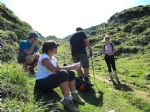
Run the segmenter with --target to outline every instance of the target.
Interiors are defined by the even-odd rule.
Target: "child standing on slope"
[[[110,77],[110,81],[113,81],[113,73],[114,75],[114,76],[118,84],[119,83],[120,84],[119,78],[118,78],[116,70],[115,61],[115,56],[114,55],[116,51],[115,48],[114,44],[110,41],[111,35],[107,35],[104,37],[105,43],[103,45],[103,51],[102,51],[105,56],[104,58],[108,68],[108,70]]]

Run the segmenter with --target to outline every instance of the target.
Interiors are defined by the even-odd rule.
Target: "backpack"
[[[75,78],[76,83],[76,87],[78,91],[82,92],[86,92],[90,90],[91,89],[91,85],[89,83],[78,77]]]

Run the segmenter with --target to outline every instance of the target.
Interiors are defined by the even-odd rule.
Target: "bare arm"
[[[88,48],[90,52],[90,56],[92,56],[92,51],[89,41],[86,39],[84,39],[85,46],[88,47]]]
[[[49,70],[53,72],[56,72],[60,70],[60,69],[57,65],[56,67],[50,62],[48,58],[46,58],[42,60],[42,64]]]
[[[35,41],[30,48],[31,49],[24,50],[26,54],[30,55],[30,53],[31,55],[34,50],[35,46]]]
[[[113,54],[114,52],[115,54],[116,50],[114,43],[112,43],[113,47]]]
[[[86,39],[84,39],[85,46],[88,47],[89,50],[91,50],[91,47],[89,41]]]
[[[71,70],[76,69],[76,67],[72,65],[67,65],[69,66],[60,67],[60,69]]]

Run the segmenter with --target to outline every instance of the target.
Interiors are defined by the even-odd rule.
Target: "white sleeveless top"
[[[51,63],[55,66],[57,66],[57,59],[54,57],[53,56],[51,60],[50,57],[46,54],[41,54],[38,61],[37,69],[36,76],[36,80],[41,79],[43,79],[51,75],[52,73],[53,75],[53,72],[49,70],[42,64],[42,60],[46,58],[50,60]]]

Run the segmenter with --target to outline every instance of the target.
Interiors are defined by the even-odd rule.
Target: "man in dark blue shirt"
[[[21,64],[23,64],[23,68],[31,73],[34,73],[34,68],[36,65],[38,60],[39,54],[34,54],[38,52],[38,47],[36,45],[37,38],[40,36],[35,32],[34,32],[29,34],[29,38],[26,40],[24,40],[20,41],[19,48],[18,58],[18,62]]]
[[[76,29],[76,33],[74,33],[71,37],[70,41],[71,53],[72,57],[74,62],[78,62],[80,61],[83,68],[83,72],[81,68],[80,67],[77,71],[79,76],[83,78],[84,78],[84,80],[91,84],[91,83],[88,77],[89,77],[89,61],[87,56],[86,47],[89,49],[91,55],[92,53],[92,52],[90,44],[87,38],[87,37],[83,31],[83,29],[79,27],[77,28]]]

